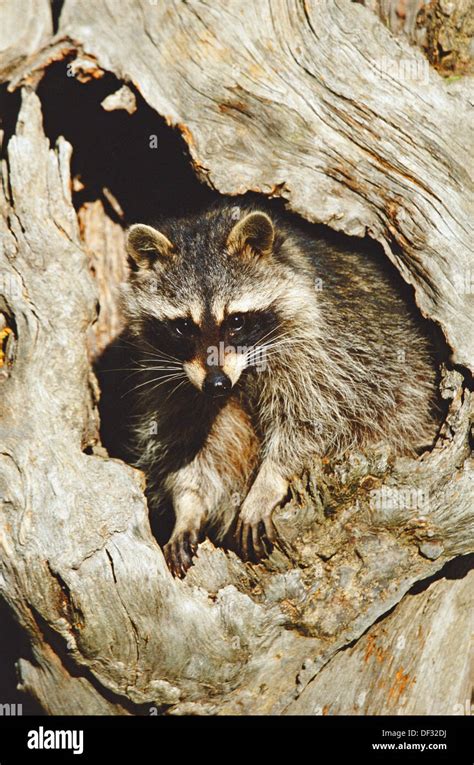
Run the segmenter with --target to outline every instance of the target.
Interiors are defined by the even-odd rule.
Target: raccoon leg
[[[176,519],[176,523],[169,541],[164,548],[164,554],[169,569],[174,576],[183,577],[191,565],[198,546],[200,534],[206,515],[206,508],[199,494],[192,490],[187,489],[181,492],[177,491],[173,492],[173,502]]]
[[[265,538],[272,544],[275,540],[275,530],[271,518],[273,510],[284,498],[288,489],[288,480],[283,476],[282,472],[275,463],[269,460],[264,460],[246,498],[242,505],[236,530],[236,534],[244,560],[250,557],[252,548],[257,559],[264,557],[267,553],[265,546]]]

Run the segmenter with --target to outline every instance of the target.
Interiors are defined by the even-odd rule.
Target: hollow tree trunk
[[[3,151],[1,197],[2,356],[0,442],[0,592],[31,644],[31,654],[19,660],[20,684],[50,713],[134,713],[154,708],[171,713],[304,714],[347,713],[456,713],[465,702],[469,680],[469,636],[472,629],[472,576],[457,562],[459,575],[412,589],[453,559],[474,552],[473,468],[468,439],[473,397],[467,387],[473,367],[472,265],[469,229],[472,201],[469,171],[472,160],[467,99],[425,66],[421,53],[390,33],[368,8],[343,0],[317,2],[237,0],[228,3],[65,0],[55,36],[48,2],[11,2],[5,8],[8,41],[2,36],[1,79],[22,96],[15,128]],[[289,208],[313,222],[377,241],[414,290],[420,311],[440,326],[452,350],[452,368],[443,375],[442,392],[450,407],[434,449],[418,459],[389,460],[384,447],[321,470],[317,463],[292,484],[291,500],[274,515],[281,541],[269,560],[255,567],[205,541],[184,582],[173,580],[150,530],[141,474],[105,453],[99,442],[96,383],[89,359],[120,326],[113,302],[115,283],[123,277],[123,234],[119,213],[113,220],[98,201],[82,207],[78,217],[71,201],[70,146],[63,138],[51,147],[44,130],[41,103],[35,91],[48,67],[67,56],[72,74],[85,82],[111,71],[126,88],[103,107],[135,109],[135,92],[183,135],[197,176],[221,193],[235,194],[251,190],[285,199]],[[92,331],[98,297],[107,309]]]

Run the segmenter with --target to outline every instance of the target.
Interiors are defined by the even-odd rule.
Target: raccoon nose
[[[204,381],[203,389],[204,393],[215,397],[227,393],[232,388],[230,378],[225,373],[218,369],[211,369],[207,374]]]

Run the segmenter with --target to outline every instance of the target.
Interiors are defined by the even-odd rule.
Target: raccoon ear
[[[174,247],[167,237],[152,227],[144,224],[136,224],[131,226],[127,233],[126,242],[127,252],[136,264],[141,267],[150,267],[156,260],[167,258],[173,253]]]
[[[227,246],[232,252],[247,253],[255,253],[261,255],[268,255],[271,251],[275,234],[273,224],[270,218],[266,213],[260,212],[253,212],[248,214],[234,226],[229,235],[227,241]]]

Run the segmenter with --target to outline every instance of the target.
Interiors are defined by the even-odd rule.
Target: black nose
[[[204,381],[203,390],[206,394],[215,397],[227,393],[232,388],[230,378],[225,373],[218,369],[210,369],[208,372]]]

